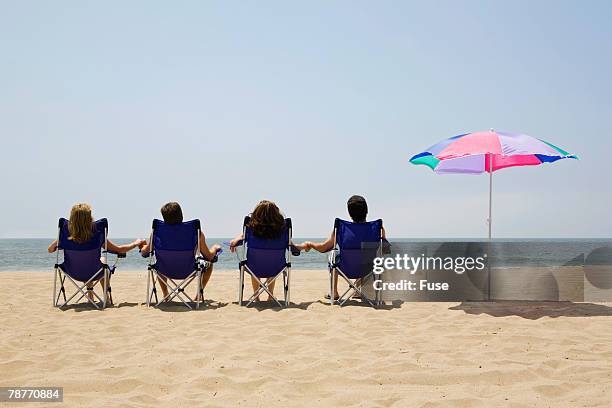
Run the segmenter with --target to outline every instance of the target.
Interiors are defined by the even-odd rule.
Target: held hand
[[[138,249],[143,249],[141,248],[147,244],[147,243],[148,242],[141,238],[140,238],[131,243],[134,245],[134,248],[138,247]]]
[[[237,239],[234,239],[230,241],[230,252],[232,252],[232,253],[236,251],[236,247],[237,243],[241,240]]]
[[[302,251],[308,252],[311,248],[309,244],[311,242],[307,241],[299,244],[297,244],[294,246]]]
[[[215,254],[219,252],[222,248],[220,245],[216,244],[215,244],[210,248],[212,249],[210,249],[213,254]]]

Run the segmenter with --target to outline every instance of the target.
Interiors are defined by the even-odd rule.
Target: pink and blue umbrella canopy
[[[520,134],[490,130],[486,131],[463,134],[452,137],[432,146],[425,151],[412,157],[409,162],[419,165],[426,165],[439,174],[472,174],[489,173],[489,200],[488,237],[492,238],[492,180],[493,172],[507,167],[524,166],[533,166],[568,158],[576,159],[577,157],[550,143],[524,134]]]
[[[437,173],[452,173],[475,174],[500,170],[507,167],[536,165],[553,162],[562,159],[577,157],[550,143],[527,135],[493,130],[463,134],[449,138],[432,146],[425,151],[414,156],[410,159],[410,163],[426,165]]]

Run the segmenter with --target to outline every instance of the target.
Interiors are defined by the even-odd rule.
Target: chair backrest
[[[155,269],[162,274],[173,279],[185,279],[195,270],[196,256],[199,249],[199,244],[200,222],[198,219],[177,224],[169,224],[157,219],[153,220],[152,244],[153,243],[152,251],[155,256]]]
[[[292,223],[290,218],[285,219],[285,226],[279,237],[275,239],[267,239],[256,236],[253,231],[248,225],[250,221],[250,217],[246,216],[243,224],[244,232],[244,243],[246,246],[246,265],[258,278],[267,278],[275,276],[287,266],[287,253],[291,241]]]
[[[339,258],[335,261],[336,265],[348,278],[355,279],[359,278],[372,270],[372,263],[381,247],[383,221],[380,219],[373,221],[358,223],[342,220],[337,217],[334,224],[335,238],[335,245],[339,251]]]
[[[102,249],[105,245],[108,226],[107,219],[103,218],[94,222],[93,235],[91,239],[84,243],[78,243],[70,239],[70,235],[68,227],[69,220],[60,217],[58,224],[59,231],[58,240],[58,250],[63,250],[63,262],[61,265],[62,270],[74,279],[85,282],[95,276],[102,266],[100,258]]]

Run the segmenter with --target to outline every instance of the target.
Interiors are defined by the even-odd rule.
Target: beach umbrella
[[[524,166],[531,166],[554,162],[561,159],[572,158],[577,160],[576,156],[546,141],[523,134],[498,131],[492,130],[458,135],[442,141],[432,146],[425,151],[411,157],[410,162],[416,165],[426,165],[438,174],[474,174],[489,173],[489,206],[488,231],[489,239],[491,239],[492,221],[492,190],[493,172],[507,167]]]

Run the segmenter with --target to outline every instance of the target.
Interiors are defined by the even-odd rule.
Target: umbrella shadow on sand
[[[561,302],[509,301],[496,301],[492,302],[463,302],[458,305],[449,308],[449,310],[460,310],[473,315],[487,314],[494,317],[499,317],[516,316],[531,320],[536,320],[545,317],[582,317],[605,316],[612,316],[612,307],[601,304],[587,303]]]

